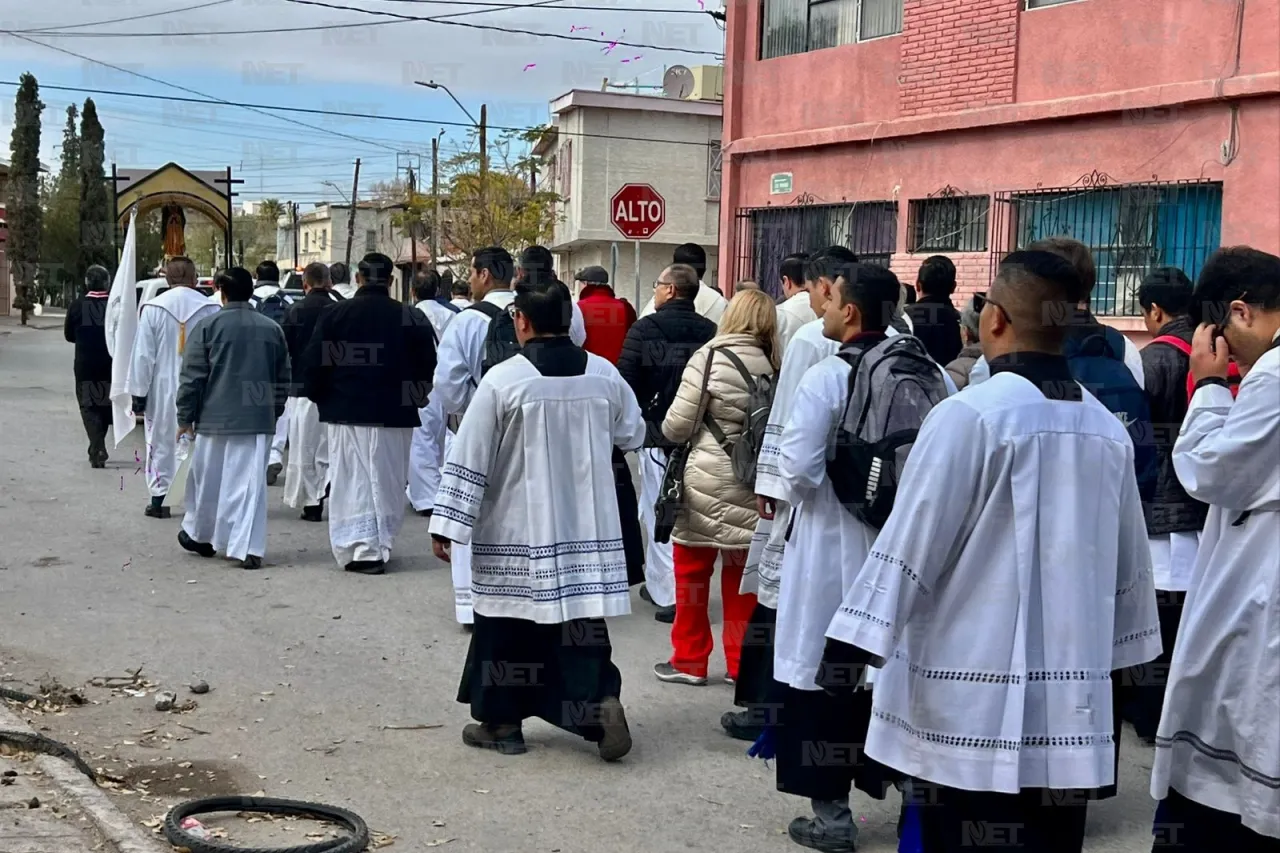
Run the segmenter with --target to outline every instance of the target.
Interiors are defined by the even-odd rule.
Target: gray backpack
[[[764,439],[775,391],[775,377],[771,375],[753,376],[740,358],[731,349],[716,347],[708,353],[708,365],[717,352],[723,353],[734,365],[746,382],[748,393],[748,400],[742,433],[731,442],[709,413],[704,413],[703,422],[721,448],[730,459],[735,477],[742,485],[755,489],[757,461]]]
[[[905,461],[928,412],[949,395],[942,374],[918,338],[906,335],[888,338],[868,348],[863,344],[848,344],[836,354],[852,366],[846,406],[835,436],[834,448],[828,455],[827,472],[835,493],[844,508],[869,526],[880,529],[890,516]]]

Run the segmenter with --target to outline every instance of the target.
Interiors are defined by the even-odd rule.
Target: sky
[[[430,139],[441,131],[444,157],[469,143],[470,119],[444,91],[415,86],[415,79],[445,83],[474,117],[486,102],[489,127],[528,127],[549,121],[548,101],[574,88],[599,89],[603,79],[659,86],[666,66],[719,63],[724,33],[704,10],[721,8],[717,0],[283,0],[0,0],[0,152],[7,160],[16,80],[22,72],[34,73],[42,87],[42,161],[56,170],[67,105],[93,97],[106,132],[107,160],[123,168],[159,167],[172,160],[191,170],[231,168],[244,182],[239,200],[275,198],[306,204],[342,200],[350,194],[354,158],[361,158],[361,185],[393,179],[399,167],[430,168]],[[207,99],[354,113],[360,117],[292,114],[178,100],[174,98]],[[421,18],[449,16],[440,21],[405,20],[355,9]],[[617,41],[650,45],[646,47],[608,44]],[[385,121],[393,116],[425,123]],[[602,44],[568,39],[602,39]]]

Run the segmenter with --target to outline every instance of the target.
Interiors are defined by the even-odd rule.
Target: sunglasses
[[[977,312],[981,313],[988,304],[998,309],[1004,318],[1005,322],[1012,326],[1012,321],[1008,313],[1004,307],[990,298],[984,291],[973,295],[973,301],[974,307]]]

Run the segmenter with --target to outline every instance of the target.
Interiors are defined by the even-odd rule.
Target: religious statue
[[[186,219],[181,205],[167,204],[162,207],[162,212],[165,258],[171,258],[185,255],[185,242],[184,232]]]

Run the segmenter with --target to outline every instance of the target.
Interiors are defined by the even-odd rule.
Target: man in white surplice
[[[196,436],[185,498],[186,510],[178,540],[183,549],[207,558],[222,550],[246,569],[260,569],[266,546],[267,485],[262,473],[269,452],[270,440],[292,384],[288,347],[280,326],[249,305],[254,282],[247,270],[236,267],[219,275],[219,287],[225,307],[193,327],[183,359],[176,409],[180,430]]]
[[[436,357],[432,330],[422,313],[391,298],[389,289],[395,265],[387,255],[371,252],[360,261],[357,294],[322,312],[304,355],[304,392],[318,407],[320,421],[328,426],[330,496],[328,509],[330,546],[336,560],[346,571],[369,575],[383,574],[404,519],[410,448],[413,430],[421,424],[418,410],[427,404]]]
[[[994,376],[938,404],[927,417],[904,469],[893,510],[828,629],[824,660],[855,659],[884,666],[876,678],[866,752],[869,758],[931,785],[930,806],[919,809],[924,850],[957,853],[976,841],[999,850],[1081,851],[1089,792],[1113,784],[1115,769],[1111,672],[1156,658],[1161,649],[1149,550],[1133,463],[1134,448],[1123,424],[1073,379],[1061,350],[1067,327],[1048,322],[1079,288],[1079,277],[1068,261],[1047,251],[1015,252],[1002,262],[981,317],[981,342]]]
[[[175,403],[182,359],[188,335],[196,323],[220,309],[196,289],[197,278],[195,264],[187,257],[174,257],[166,266],[166,275],[170,289],[144,304],[141,310],[130,363],[128,390],[133,399],[133,412],[144,415],[147,454],[145,469],[151,500],[144,513],[150,518],[170,518],[170,508],[164,503],[178,468],[178,424]]]
[[[626,561],[612,465],[612,449],[634,450],[642,444],[646,431],[635,396],[612,364],[575,346],[568,337],[569,296],[557,281],[547,279],[518,287],[514,316],[521,353],[493,367],[478,384],[446,459],[430,528],[436,555],[448,561],[450,542],[470,544],[475,625],[458,694],[477,722],[463,729],[463,743],[508,754],[525,753],[522,721],[535,716],[594,743],[605,761],[618,760],[630,750],[631,739],[620,702],[621,676],[613,662],[605,618],[630,613]]]
[[[1151,793],[1163,801],[1157,815],[1156,838],[1179,843],[1168,850],[1280,851],[1280,560],[1280,257],[1247,248],[1230,248],[1211,256],[1199,277],[1194,302],[1206,319],[1222,323],[1220,338],[1212,326],[1200,326],[1192,342],[1191,369],[1197,387],[1172,456],[1179,480],[1191,496],[1210,505],[1183,611],[1156,742]],[[1234,402],[1227,382],[1229,357],[1234,357],[1244,375]]]
[[[854,786],[878,800],[886,796],[885,774],[857,748],[849,749],[844,745],[864,743],[872,703],[866,690],[829,695],[815,681],[823,656],[826,629],[878,533],[839,501],[826,469],[834,448],[833,439],[849,404],[851,364],[833,353],[805,372],[790,402],[790,411],[777,446],[777,483],[785,500],[794,506],[780,572],[773,660],[777,788],[784,792],[810,799],[815,817],[798,817],[789,825],[789,836],[799,844],[823,850],[854,849],[858,831],[848,800]],[[854,263],[823,271],[822,278],[836,277],[834,287],[815,281],[814,292],[824,294],[823,334],[847,355],[863,352],[885,341],[902,287],[889,269]],[[826,761],[814,761],[814,745],[826,750]]]
[[[809,289],[806,283],[805,267],[808,256],[804,253],[797,253],[788,256],[781,261],[780,272],[783,300],[776,308],[779,343],[785,353],[792,338],[802,326],[814,320],[814,311],[810,303]]]
[[[487,247],[476,251],[471,261],[470,282],[472,297],[478,301],[460,312],[446,328],[439,347],[432,398],[438,401],[445,418],[456,420],[463,416],[481,379],[486,338],[491,320],[485,310],[475,306],[480,302],[497,309],[508,310],[515,298],[511,288],[515,265],[511,255],[502,247]],[[455,617],[464,627],[473,623],[469,545],[462,544],[452,549],[451,568],[455,599]]]
[[[415,432],[411,446],[409,478],[407,495],[413,510],[422,516],[430,518],[440,479],[440,467],[450,434],[446,427],[445,417],[437,394],[433,394],[427,406],[419,412],[422,424]],[[425,315],[430,322],[438,349],[448,326],[460,310],[450,302],[446,293],[441,293],[442,279],[437,270],[427,270],[417,275],[414,283],[415,307]]]
[[[753,742],[760,734],[774,705],[773,656],[780,573],[790,514],[786,489],[780,478],[777,465],[778,443],[790,414],[795,391],[806,371],[838,349],[837,343],[824,337],[821,315],[825,311],[837,269],[856,260],[854,254],[843,247],[834,246],[820,251],[800,264],[798,273],[792,263],[802,255],[790,255],[782,264],[785,285],[793,275],[805,282],[805,289],[778,308],[779,329],[782,329],[783,308],[802,304],[810,317],[787,341],[757,467],[756,492],[760,517],[748,552],[741,592],[757,594],[757,602],[745,631],[733,703],[746,710],[721,714],[721,725],[730,736]]]

